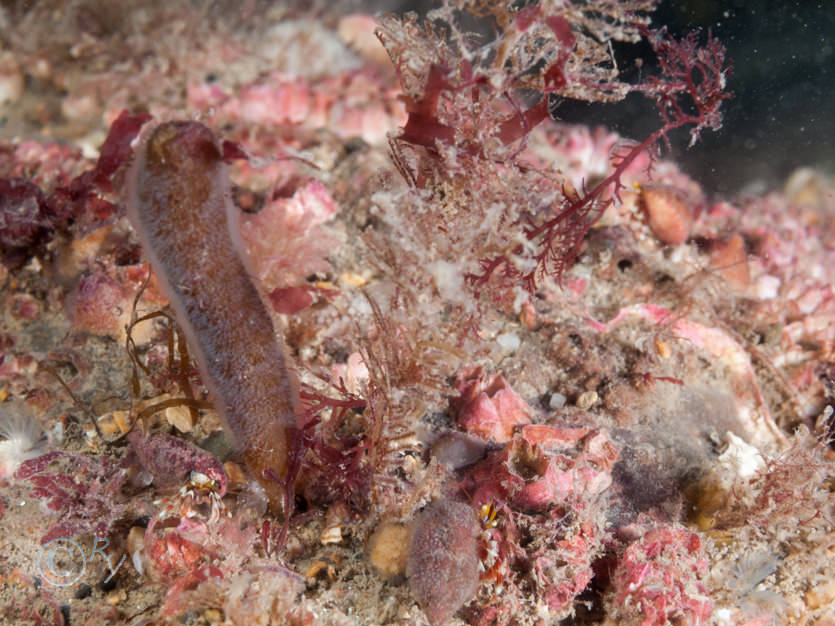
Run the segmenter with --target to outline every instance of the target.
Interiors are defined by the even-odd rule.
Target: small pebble
[[[566,397],[558,392],[554,392],[551,396],[549,400],[549,408],[553,410],[557,410],[561,408],[565,405],[566,401]]]
[[[521,346],[521,339],[514,333],[509,332],[501,334],[496,337],[496,341],[502,350],[508,352],[515,352]]]
[[[340,524],[336,526],[328,527],[323,530],[320,535],[320,541],[323,545],[340,543],[343,538]]]
[[[599,396],[597,392],[593,390],[589,391],[585,391],[577,398],[576,405],[578,408],[585,409],[591,408],[593,406],[598,402]]]
[[[484,457],[486,450],[486,444],[483,439],[457,431],[449,431],[441,435],[432,445],[430,451],[431,457],[455,470],[468,466]]]
[[[122,589],[118,589],[108,593],[105,599],[108,604],[115,606],[126,599],[126,592]]]
[[[168,423],[180,432],[185,433],[191,432],[194,426],[194,421],[192,413],[189,407],[185,406],[175,406],[165,409],[165,417]]]

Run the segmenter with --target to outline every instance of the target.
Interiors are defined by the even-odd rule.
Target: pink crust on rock
[[[440,500],[430,504],[415,520],[408,551],[407,574],[411,590],[428,619],[431,626],[441,626],[449,621],[453,614],[474,596],[478,586],[478,538],[480,527],[473,509],[466,504],[449,500]]]
[[[530,424],[530,406],[515,392],[501,375],[496,375],[489,379],[485,378],[482,367],[463,370],[458,374],[455,385],[462,396],[453,402],[458,411],[458,422],[467,432],[489,441],[504,443],[510,440],[516,427],[520,425]]]
[[[616,598],[617,614],[625,618],[634,618],[628,622],[646,626],[662,626],[674,620],[689,624],[709,624],[712,611],[712,603],[702,582],[708,568],[708,563],[699,536],[683,528],[663,525],[648,531],[628,546],[612,576]]]
[[[386,140],[387,134],[405,121],[404,105],[398,100],[399,90],[390,88],[370,71],[348,71],[314,81],[276,71],[254,82],[241,86],[233,95],[214,83],[188,86],[188,99],[191,110],[207,113],[216,120],[226,120],[262,126],[296,126],[309,129],[326,128],[343,138],[358,136],[370,144],[379,144]]]
[[[230,185],[222,154],[212,131],[197,122],[168,122],[151,129],[139,150],[128,181],[128,216],[138,234],[185,333],[204,382],[228,431],[233,435],[251,472],[262,483],[274,508],[280,507],[282,491],[278,483],[265,477],[264,472],[269,469],[282,477],[286,472],[290,433],[297,425],[297,388],[269,315],[250,277],[251,273],[240,253],[236,208],[231,203]]]
[[[504,448],[491,454],[474,469],[471,475],[474,503],[507,502],[517,508],[528,511],[542,511],[573,498],[593,498],[604,492],[612,483],[611,471],[620,454],[605,430],[594,430],[583,428],[566,428],[550,425],[529,425],[523,427]]]
[[[326,257],[337,245],[337,241],[317,227],[333,218],[337,211],[337,206],[328,189],[320,181],[312,180],[301,186],[288,198],[278,196],[268,200],[265,206],[256,214],[244,214],[241,219],[240,234],[255,276],[268,291],[292,286],[309,275],[330,270]],[[274,188],[271,193],[278,194]]]

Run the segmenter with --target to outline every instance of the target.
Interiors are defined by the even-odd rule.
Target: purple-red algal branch
[[[658,33],[643,29],[658,59],[661,70],[660,75],[651,77],[634,89],[656,98],[660,115],[665,123],[662,134],[666,142],[668,131],[690,123],[696,127],[691,131],[691,146],[697,141],[702,128],[709,127],[718,131],[722,121],[720,110],[721,103],[733,95],[725,90],[727,77],[731,70],[731,65],[726,63],[724,46],[709,33],[705,47],[698,47],[697,33],[692,32],[679,41],[666,37],[664,32]],[[679,98],[689,98],[695,108],[695,113],[686,113],[686,101],[682,102]]]
[[[732,96],[724,90],[730,67],[725,64],[725,49],[710,34],[705,48],[698,48],[695,33],[691,33],[679,42],[643,29],[659,59],[662,75],[652,78],[632,89],[655,97],[664,124],[643,141],[619,155],[612,156],[613,172],[587,192],[584,188],[582,196],[563,189],[564,204],[554,216],[540,224],[527,227],[524,234],[527,242],[536,242],[538,251],[534,257],[535,265],[528,271],[517,270],[509,257],[523,254],[526,244],[520,243],[507,254],[481,261],[481,275],[468,275],[468,280],[475,285],[484,285],[498,269],[503,268],[505,277],[520,279],[530,293],[534,292],[538,278],[552,273],[560,280],[565,269],[578,254],[584,236],[615,199],[620,200],[620,192],[624,187],[621,178],[633,162],[644,152],[648,152],[652,160],[654,147],[662,140],[669,146],[668,134],[683,126],[692,125],[691,145],[696,141],[702,128],[721,128],[720,103]],[[695,109],[693,113],[686,112],[682,98],[690,98]]]

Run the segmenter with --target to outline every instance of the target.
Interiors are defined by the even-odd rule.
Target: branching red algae
[[[182,327],[205,384],[228,431],[232,434],[248,467],[266,489],[272,508],[279,508],[284,494],[281,485],[265,476],[265,470],[284,478],[287,471],[289,442],[297,421],[297,389],[294,377],[288,370],[284,350],[257,290],[239,244],[236,208],[232,205],[229,181],[221,150],[212,131],[198,122],[167,122],[150,130],[139,149],[128,180],[127,212]]]

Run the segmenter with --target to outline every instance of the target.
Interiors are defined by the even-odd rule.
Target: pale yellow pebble
[[[593,406],[598,402],[599,396],[597,392],[593,390],[589,391],[585,391],[577,398],[576,405],[578,408],[585,409],[591,408]]]
[[[109,592],[105,598],[107,603],[113,606],[118,604],[126,599],[126,593],[123,589],[120,589]]]
[[[186,406],[175,406],[166,408],[164,412],[167,423],[172,426],[180,432],[185,433],[191,432],[194,426],[194,420],[191,409]]]

